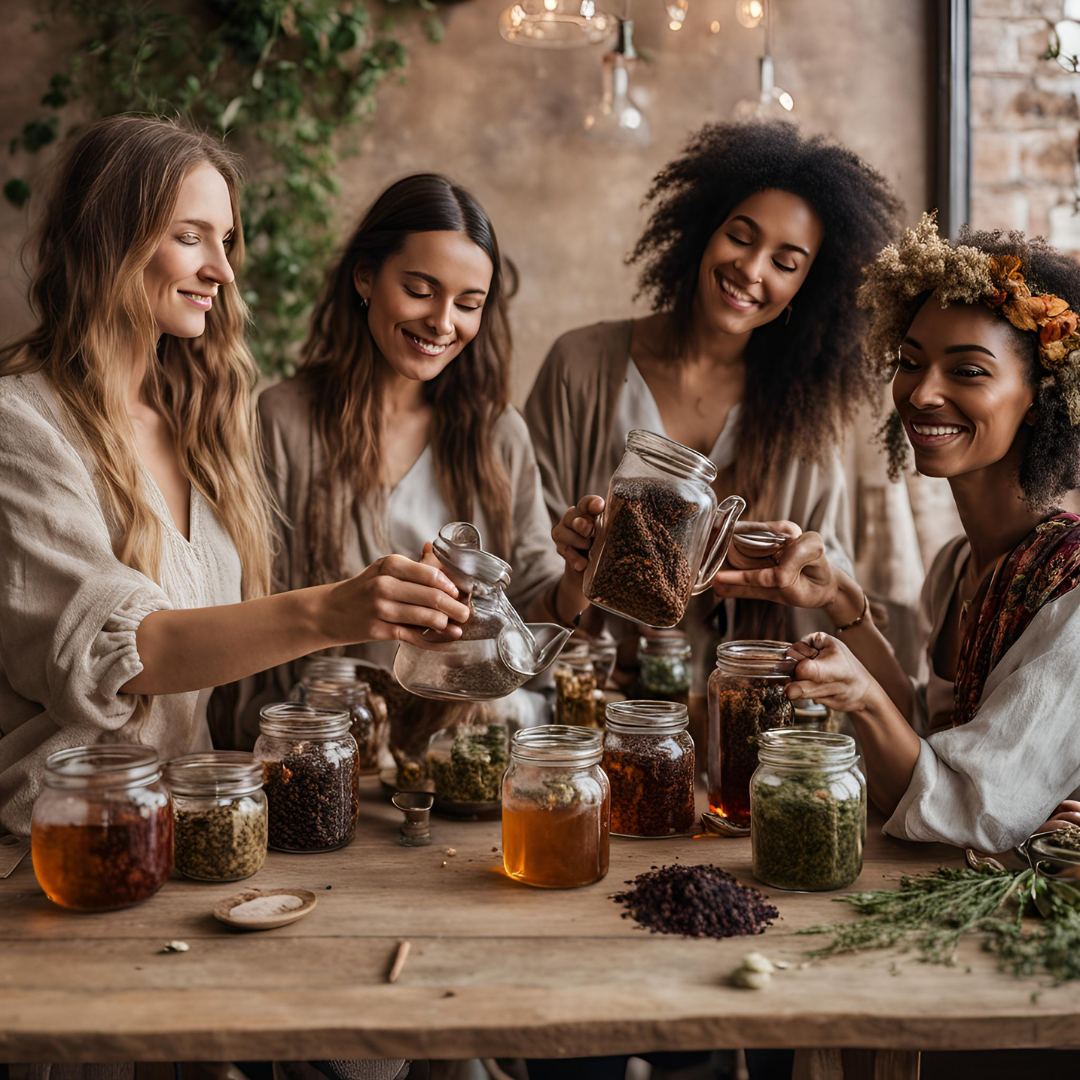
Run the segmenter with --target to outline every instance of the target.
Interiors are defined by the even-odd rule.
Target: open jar
[[[425,773],[434,783],[438,809],[449,804],[464,807],[499,802],[502,779],[508,763],[508,734],[505,724],[487,723],[477,719],[455,724],[437,733],[432,739],[425,757]]]
[[[425,649],[402,641],[395,655],[393,671],[401,685],[417,696],[439,699],[481,701],[505,697],[550,666],[572,631],[554,624],[525,624],[505,594],[513,573],[506,562],[483,549],[479,531],[468,522],[454,522],[442,527],[432,546],[444,572],[459,590],[459,600],[471,609],[458,640],[442,639],[433,631],[424,632],[437,647]]]
[[[642,699],[674,702],[688,707],[691,683],[692,646],[684,634],[668,636],[640,636],[638,651],[640,695]]]
[[[610,839],[610,785],[600,765],[603,750],[600,731],[559,725],[549,725],[518,730],[511,740],[511,761],[502,784],[502,834],[504,869],[511,878],[537,887],[566,888],[586,885],[602,879],[608,871]]]
[[[263,763],[265,792],[268,803],[268,845],[275,850],[300,853],[327,851],[342,847],[353,839],[359,807],[358,787],[359,776],[357,743],[350,733],[351,719],[349,712],[318,708],[307,703],[285,702],[264,707],[260,714],[260,734],[252,754]]]
[[[31,825],[32,858],[35,875],[46,895],[59,906],[84,911],[104,911],[129,906],[153,896],[169,877],[173,863],[173,813],[157,753],[150,747],[125,744],[100,744],[57,751],[46,758],[43,790],[34,804]]]
[[[613,834],[636,837],[661,837],[687,833],[693,828],[696,818],[694,799],[695,760],[694,745],[687,731],[687,709],[685,705],[666,702],[631,700],[608,705],[602,765],[611,787],[611,830]]]
[[[681,620],[691,595],[706,591],[726,555],[733,529],[746,503],[738,496],[731,496],[718,506],[711,484],[716,479],[717,469],[710,459],[674,441],[651,432],[636,429],[629,432],[623,457],[611,481],[584,577],[585,597],[601,608],[653,628],[670,628]]]
[[[757,750],[759,736],[765,731],[794,725],[794,708],[785,691],[797,663],[786,655],[790,644],[773,641],[734,641],[718,645],[716,666],[708,682],[708,723],[706,749],[709,808],[736,826],[749,827],[751,818],[750,781],[758,763]]]
[[[377,724],[369,697],[369,685],[358,677],[357,662],[349,657],[317,657],[308,657],[301,679],[293,688],[289,699],[310,704],[319,708],[349,712],[351,721],[350,731],[358,745],[360,773],[365,775],[377,773],[379,766],[379,745],[385,734]]]
[[[758,741],[759,764],[751,782],[751,830],[754,876],[765,885],[792,891],[824,891],[844,888],[852,884],[861,873],[866,833],[866,782],[858,766],[855,742],[850,736],[834,733],[793,730],[775,730],[762,733]]]
[[[560,654],[553,667],[553,677],[555,688],[554,722],[559,726],[599,727],[602,716],[603,698],[588,644],[572,642]]]
[[[263,790],[263,764],[250,753],[225,751],[192,754],[171,760],[167,765],[165,776],[173,801],[176,869],[186,877],[207,881],[234,881],[250,877],[262,867],[266,856],[268,823],[267,800]]]

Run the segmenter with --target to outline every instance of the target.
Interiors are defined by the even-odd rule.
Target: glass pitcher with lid
[[[584,594],[596,606],[652,628],[672,628],[682,619],[691,596],[706,591],[727,553],[734,527],[746,505],[741,497],[732,495],[719,504],[711,485],[718,473],[711,459],[663,436],[636,428],[627,436],[625,453],[611,481],[584,579]]]
[[[401,685],[417,696],[441,699],[489,700],[504,697],[547,668],[558,655],[572,630],[552,624],[525,624],[506,596],[512,573],[509,564],[483,549],[480,533],[471,523],[456,522],[443,526],[432,545],[444,571],[459,589],[461,602],[468,605],[471,615],[464,625],[461,638],[426,650],[403,641],[395,654],[394,673]]]

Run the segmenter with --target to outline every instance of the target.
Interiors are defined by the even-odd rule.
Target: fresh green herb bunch
[[[56,140],[62,127],[113,114],[131,112],[182,117],[198,128],[220,131],[248,160],[250,178],[242,208],[247,256],[243,276],[244,295],[256,321],[250,344],[265,372],[291,373],[293,346],[303,336],[325,265],[336,247],[333,204],[339,190],[334,173],[339,158],[334,136],[374,112],[379,82],[406,66],[406,52],[388,18],[375,23],[361,0],[190,0],[181,11],[140,0],[47,0],[46,16],[35,29],[67,36],[73,27],[81,31],[80,44],[48,82],[41,114],[28,120],[10,144],[11,153],[35,153]],[[7,201],[21,207],[31,197],[31,182],[17,175],[3,186]],[[387,0],[397,6],[434,11],[432,0]],[[429,40],[442,40],[442,23],[427,15]]]

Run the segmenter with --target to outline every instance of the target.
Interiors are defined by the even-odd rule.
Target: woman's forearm
[[[153,612],[143,619],[136,633],[136,645],[144,669],[120,689],[125,693],[156,696],[186,692],[225,684],[342,642],[334,640],[328,597],[334,586],[320,586],[217,607]]]
[[[867,613],[860,624],[845,631],[841,636],[843,641],[884,690],[902,716],[910,721],[913,711],[913,692],[910,680],[901,667],[890,645]],[[836,599],[823,609],[836,626],[845,626],[857,619],[864,608],[865,592],[855,580],[845,573],[836,571],[839,589]]]
[[[915,733],[880,685],[864,709],[849,713],[855,726],[866,770],[868,794],[872,802],[884,813],[892,815],[908,787],[921,751],[922,741]]]

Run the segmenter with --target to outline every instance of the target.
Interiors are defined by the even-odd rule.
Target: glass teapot
[[[469,522],[453,522],[442,528],[432,545],[444,571],[459,589],[461,601],[469,606],[471,613],[460,638],[427,650],[404,642],[399,645],[394,662],[394,674],[403,687],[421,697],[455,700],[490,700],[506,696],[552,664],[572,631],[554,624],[525,624],[505,595],[511,579],[511,567],[501,559],[483,550],[479,531]]]

